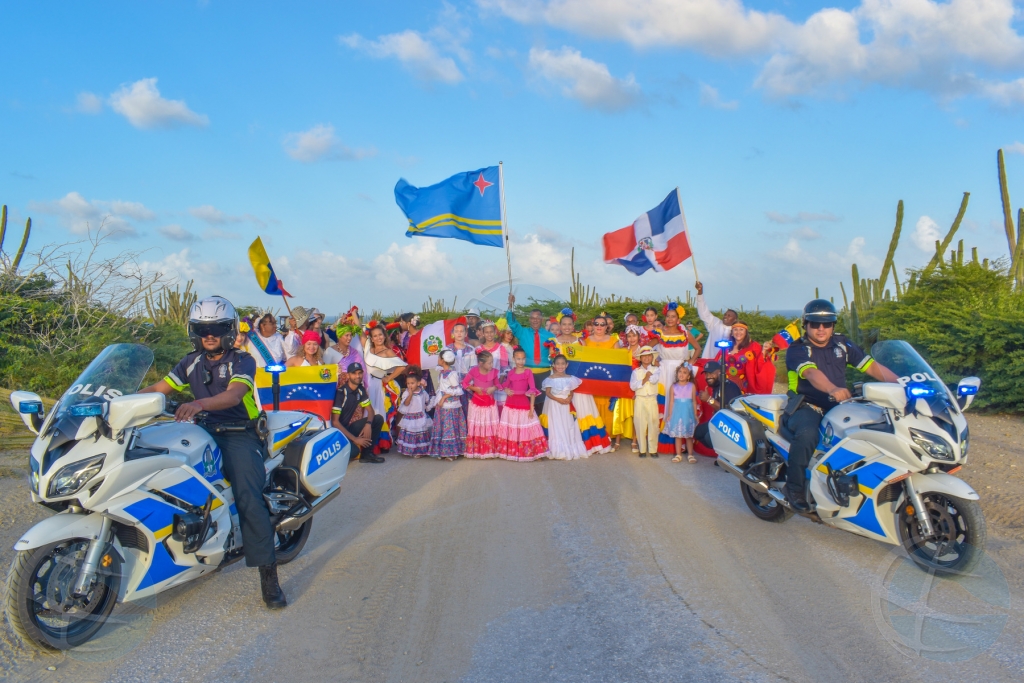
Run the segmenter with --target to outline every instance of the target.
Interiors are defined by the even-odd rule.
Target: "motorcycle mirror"
[[[45,413],[43,404],[39,396],[35,393],[23,391],[15,391],[10,394],[10,401],[12,405],[18,412],[23,422],[29,430],[38,435],[43,419]]]
[[[976,377],[969,377],[961,379],[957,387],[957,402],[962,410],[967,410],[972,403],[980,388],[981,384],[980,378]]]

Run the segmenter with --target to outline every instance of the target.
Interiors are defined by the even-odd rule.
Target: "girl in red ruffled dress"
[[[526,355],[523,349],[517,348],[513,354],[514,367],[500,384],[508,397],[501,413],[497,434],[497,452],[499,458],[521,462],[528,462],[546,456],[549,447],[538,418],[534,409],[534,398],[540,393],[536,387],[533,373],[525,367]]]
[[[466,458],[485,459],[498,457],[496,443],[499,420],[498,410],[494,394],[499,390],[497,370],[493,368],[493,358],[490,352],[477,348],[477,365],[471,368],[462,382],[462,387],[473,394],[468,407],[467,423]]]

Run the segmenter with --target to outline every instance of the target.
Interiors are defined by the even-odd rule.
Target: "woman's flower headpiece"
[[[676,311],[680,319],[684,317],[686,312],[685,308],[679,305],[678,302],[670,301],[663,306],[663,315],[667,315],[670,310]]]

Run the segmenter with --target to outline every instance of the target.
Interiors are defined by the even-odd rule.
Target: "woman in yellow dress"
[[[594,332],[583,341],[583,345],[590,347],[606,349],[612,349],[616,347],[618,339],[608,334],[608,321],[603,317],[599,317],[594,320]],[[614,425],[614,415],[610,405],[612,397],[605,397],[593,396],[594,400],[600,416],[605,425]]]

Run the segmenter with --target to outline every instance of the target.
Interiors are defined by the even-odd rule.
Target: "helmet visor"
[[[220,338],[226,335],[232,334],[233,328],[231,322],[225,321],[224,322],[206,323],[191,323],[190,328],[192,333],[200,338],[211,337]]]

